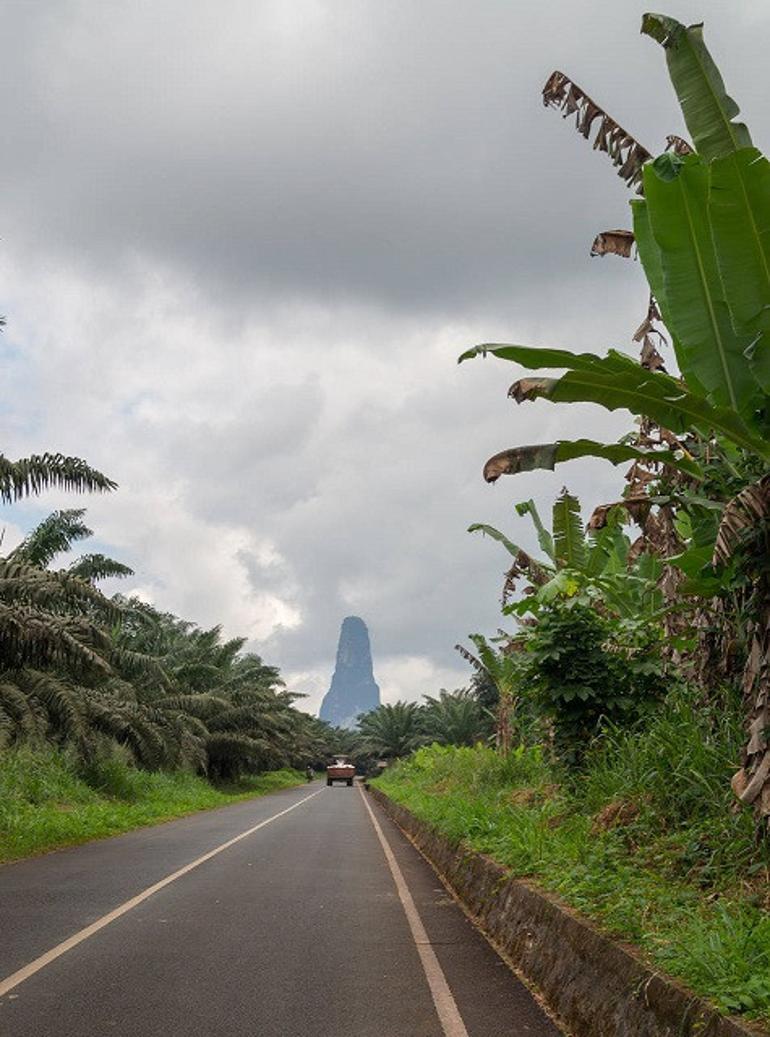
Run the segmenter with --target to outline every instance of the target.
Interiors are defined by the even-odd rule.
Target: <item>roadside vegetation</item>
[[[598,232],[592,255],[639,258],[646,281],[638,328],[628,331],[633,350],[597,355],[493,341],[465,351],[461,362],[488,355],[530,371],[507,389],[513,402],[524,405],[587,403],[630,412],[635,423],[617,444],[583,438],[503,449],[483,466],[487,483],[587,456],[627,467],[624,492],[614,501],[581,502],[565,488],[546,523],[530,499],[515,504],[510,531],[475,522],[469,531],[493,539],[509,565],[502,591],[503,627],[491,636],[474,634],[458,649],[474,670],[467,694],[487,718],[492,734],[471,744],[450,735],[431,742],[424,707],[364,718],[362,732],[378,732],[394,763],[377,781],[383,790],[456,841],[468,844],[551,891],[616,935],[633,942],[656,967],[679,978],[724,1010],[770,1023],[770,407],[770,163],[754,145],[704,43],[702,26],[685,27],[667,16],[645,15],[641,31],[661,45],[691,140],[671,135],[657,158],[565,73],[554,71],[542,92],[546,107],[556,108],[611,161],[629,188],[632,229]],[[523,523],[532,522],[538,552],[517,543]]]
[[[107,836],[301,784],[306,777],[297,770],[284,769],[245,776],[234,782],[214,785],[199,775],[185,770],[148,771],[135,766],[130,758],[115,752],[108,758],[85,769],[73,754],[53,748],[22,746],[0,755],[0,863]]]
[[[705,715],[681,689],[645,723],[629,730],[608,729],[578,774],[555,763],[539,745],[520,745],[504,755],[486,746],[464,747],[426,746],[389,768],[375,782],[385,793],[448,836],[498,860],[518,877],[531,879],[592,919],[607,932],[635,944],[655,967],[681,980],[724,1010],[770,1022],[770,927],[767,847],[756,843],[751,814],[730,811],[729,779],[742,734],[737,705]]]

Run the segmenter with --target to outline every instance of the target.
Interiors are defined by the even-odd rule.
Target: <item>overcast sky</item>
[[[505,396],[517,369],[492,359],[456,366],[456,355],[476,341],[512,341],[587,349],[626,348],[646,306],[639,264],[587,256],[591,240],[602,229],[628,226],[627,191],[606,160],[541,103],[540,88],[554,67],[567,72],[653,152],[682,127],[659,46],[637,32],[645,4],[624,0],[536,3],[495,0],[0,0],[4,44],[1,81],[0,308],[9,321],[1,343],[3,451],[12,457],[51,449],[82,456],[120,482],[115,495],[78,500],[57,494],[3,511],[7,547],[52,507],[86,505],[98,544],[137,570],[120,588],[201,624],[243,635],[316,710],[329,683],[341,619],[355,612],[370,625],[376,675],[388,702],[463,684],[469,674],[452,646],[472,631],[495,632],[505,555],[499,546],[464,532],[471,521],[491,521],[534,550],[536,542],[511,505],[532,495],[546,509],[564,483],[583,496],[585,510],[619,493],[623,471],[586,461],[485,486],[480,471],[486,457],[504,447],[577,435],[615,438],[630,427],[627,416],[539,403],[516,408]],[[665,10],[684,21],[705,20],[707,39],[760,147],[770,138],[765,79],[770,7],[756,0],[672,2]]]

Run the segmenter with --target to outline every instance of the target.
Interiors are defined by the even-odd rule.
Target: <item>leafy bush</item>
[[[654,635],[645,625],[640,628],[628,621],[611,620],[577,600],[554,605],[542,611],[526,642],[529,665],[526,686],[552,727],[554,747],[558,755],[568,763],[578,762],[603,721],[630,721],[663,691],[662,667]]]

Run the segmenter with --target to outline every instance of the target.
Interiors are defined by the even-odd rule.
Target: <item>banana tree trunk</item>
[[[767,836],[770,823],[770,746],[767,739],[770,734],[770,582],[767,576],[762,576],[762,605],[752,628],[750,646],[743,677],[743,689],[747,710],[748,741],[744,751],[743,766],[732,778],[732,789],[742,804],[753,806],[760,836]]]
[[[511,713],[513,708],[513,703],[508,695],[501,694],[499,698],[496,727],[496,748],[502,755],[506,755],[510,751],[512,739]]]
[[[674,509],[669,505],[664,505],[658,508],[657,514],[650,513],[641,524],[647,546],[665,562],[658,585],[662,594],[666,609],[663,619],[665,637],[663,651],[664,657],[677,666],[683,662],[680,650],[672,646],[687,631],[688,617],[674,608],[680,601],[680,588],[685,576],[676,566],[666,563],[666,559],[678,554],[683,550],[684,545],[676,530]]]

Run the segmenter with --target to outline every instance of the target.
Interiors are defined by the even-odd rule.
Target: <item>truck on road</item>
[[[343,757],[339,757],[331,764],[327,768],[327,786],[332,786],[333,782],[338,781],[344,781],[348,786],[352,786],[356,768]]]

